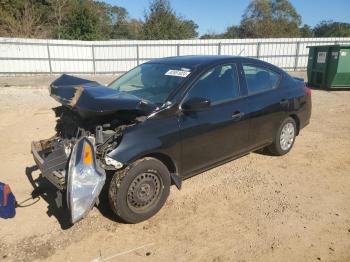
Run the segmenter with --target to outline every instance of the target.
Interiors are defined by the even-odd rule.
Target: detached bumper
[[[43,176],[52,183],[55,187],[61,191],[66,190],[66,175],[68,163],[68,156],[67,156],[63,146],[52,147],[52,140],[42,140],[40,141],[36,141],[32,142],[31,147],[31,152],[35,161]]]

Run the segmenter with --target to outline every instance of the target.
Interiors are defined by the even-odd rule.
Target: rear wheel
[[[289,152],[293,146],[294,144],[297,131],[296,123],[294,119],[290,117],[287,117],[281,124],[275,135],[274,143],[268,147],[267,148],[272,154],[280,156],[285,154]]]
[[[109,200],[111,208],[118,217],[128,223],[137,223],[145,220],[156,214],[164,204],[169,194],[171,181],[169,172],[166,166],[160,161],[154,158],[147,157],[136,161],[125,169],[115,174],[112,179],[109,190]]]

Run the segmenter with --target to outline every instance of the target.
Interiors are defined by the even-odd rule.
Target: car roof
[[[246,57],[237,56],[223,55],[189,55],[185,56],[179,56],[160,58],[148,61],[147,63],[151,63],[168,64],[176,65],[193,68],[210,66],[210,65],[223,62],[223,63],[228,62],[236,62],[240,61],[244,63],[252,63],[258,65],[263,65],[275,68],[280,71],[279,68],[271,64],[257,59]]]
[[[146,63],[154,63],[171,64],[185,66],[193,67],[204,66],[219,62],[232,61],[233,59],[237,59],[239,57],[234,56],[212,55],[190,55],[186,56],[178,56],[161,58],[152,60]]]

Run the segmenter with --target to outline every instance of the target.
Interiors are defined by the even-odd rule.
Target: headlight
[[[81,219],[88,213],[95,203],[100,193],[105,182],[105,173],[97,167],[95,153],[93,145],[86,137],[82,137],[74,146],[69,163],[68,175],[67,194],[68,207],[70,208],[71,218],[71,222],[74,223]]]

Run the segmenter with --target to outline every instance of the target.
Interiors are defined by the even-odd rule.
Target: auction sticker
[[[183,78],[187,77],[190,73],[189,71],[175,70],[168,70],[165,74],[165,75],[172,76],[183,77]]]

